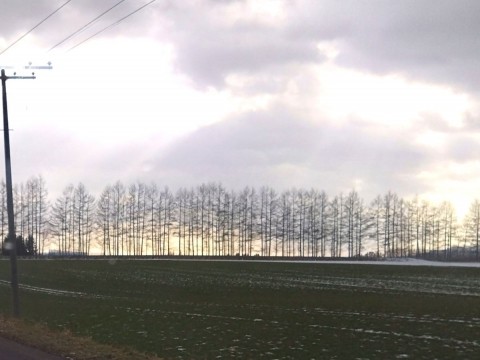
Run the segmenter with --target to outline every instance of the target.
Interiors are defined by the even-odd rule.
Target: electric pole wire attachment
[[[8,115],[7,96],[6,81],[10,79],[34,79],[36,78],[32,72],[32,76],[15,76],[7,76],[5,73],[5,68],[1,67],[2,96],[3,108],[3,129],[4,139],[5,161],[6,184],[8,227],[8,240],[6,248],[8,249],[10,253],[12,300],[13,306],[13,317],[20,318],[20,306],[18,286],[17,251],[16,236],[15,232],[13,200],[12,179],[10,148],[9,128]],[[32,66],[30,62],[27,69],[52,69],[50,62],[46,68],[44,67]]]

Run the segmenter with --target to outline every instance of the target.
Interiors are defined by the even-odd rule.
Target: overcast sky
[[[404,197],[422,196],[433,201],[451,200],[462,214],[472,198],[480,196],[480,123],[479,119],[480,87],[480,1],[419,0],[387,1],[265,0],[237,1],[207,0],[157,1],[83,43],[87,38],[133,12],[150,0],[126,0],[74,37],[60,43],[120,0],[73,0],[0,56],[0,65],[53,62],[53,71],[37,71],[37,80],[9,80],[8,87],[14,182],[25,181],[29,176],[42,174],[53,197],[70,183],[82,182],[95,194],[118,179],[126,183],[139,181],[177,188],[215,180],[232,189],[269,185],[281,190],[293,187],[322,189],[333,195],[355,189],[367,200],[391,190]],[[67,1],[63,0],[2,0],[0,19],[0,52]]]

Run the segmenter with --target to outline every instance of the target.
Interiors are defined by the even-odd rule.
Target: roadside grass
[[[25,260],[19,262],[20,283],[29,287],[20,290],[23,319],[59,334],[65,333],[117,348],[124,346],[164,358],[192,359],[229,358],[370,358],[404,358],[421,359],[474,358],[480,349],[480,343],[477,339],[480,328],[480,269],[338,264],[129,260]],[[10,293],[6,284],[0,284],[0,312],[9,313]],[[0,261],[0,280],[8,280],[8,261]]]
[[[0,336],[52,354],[59,355],[67,359],[89,360],[100,359],[123,360],[154,360],[159,358],[140,353],[136,351],[104,344],[100,344],[87,337],[82,337],[73,334],[67,329],[60,331],[53,330],[44,325],[0,315]]]

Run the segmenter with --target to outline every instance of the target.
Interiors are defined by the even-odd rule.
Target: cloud
[[[3,56],[8,58],[11,54],[40,53],[46,53],[52,46],[59,45],[58,50],[64,51],[93,35],[97,32],[115,23],[146,3],[125,1],[117,6],[118,0],[99,1],[93,0],[83,0],[81,1],[71,1],[37,27],[34,31],[13,47]],[[6,0],[2,2],[2,11],[0,15],[0,51],[5,48],[34,27],[66,2],[65,0],[60,1],[42,0],[26,0],[22,1]],[[156,13],[165,10],[166,5],[154,3],[140,12],[135,14],[106,32],[99,34],[96,38],[113,38],[122,34],[126,34],[130,37],[147,37],[155,29]],[[104,12],[106,13],[79,33],[67,40],[67,38],[99,16]],[[58,44],[66,39],[65,43]],[[107,12],[111,7],[115,7]]]
[[[324,58],[317,48],[316,43],[307,38],[296,38],[285,32],[283,15],[273,21],[264,21],[269,14],[268,10],[263,16],[256,16],[251,1],[234,1],[230,2],[208,1],[186,1],[177,3],[166,13],[163,20],[169,24],[165,40],[172,43],[176,51],[176,63],[179,70],[189,75],[198,86],[205,87],[211,86],[218,87],[224,86],[226,77],[232,74],[260,74],[268,69],[290,64],[321,62]],[[289,2],[279,1],[276,3],[285,4]]]
[[[330,44],[338,53],[335,61],[339,65],[377,74],[398,74],[413,79],[452,85],[475,92],[478,87],[480,48],[477,34],[480,30],[480,25],[476,16],[480,9],[480,2],[464,0],[456,2],[444,0],[433,2],[425,0],[410,0],[398,2],[349,1],[325,0],[321,1],[280,1],[283,6],[282,16],[273,21],[260,22],[249,5],[249,1],[222,2],[214,1],[188,1],[177,4],[160,17],[168,24],[168,34],[164,38],[173,44],[176,50],[178,68],[202,86],[223,86],[226,76],[237,73],[251,73],[260,74],[268,68],[280,67],[294,63],[301,64],[322,63],[327,55],[318,48],[319,44]]]
[[[155,38],[159,41],[171,44],[175,51],[175,62],[177,69],[187,75],[200,87],[225,87],[226,77],[236,74],[253,74],[260,75],[266,71],[276,71],[292,64],[320,64],[328,58],[327,53],[318,46],[327,43],[336,53],[335,62],[339,65],[377,74],[400,74],[411,79],[447,84],[471,91],[477,91],[478,86],[480,49],[478,35],[480,25],[476,16],[480,9],[480,3],[473,0],[447,1],[408,0],[399,2],[347,1],[326,0],[268,1],[241,1],[188,0],[180,2],[156,2],[109,31],[101,34],[98,38],[113,38],[120,35]],[[46,50],[115,4],[116,1],[85,0],[80,2],[73,1],[33,33],[32,37]],[[64,2],[6,0],[0,18],[0,44],[6,46]],[[126,1],[93,24],[80,35],[62,47],[66,49],[139,7],[139,3]]]
[[[71,183],[83,182],[92,193],[99,194],[105,186],[119,180],[125,182],[148,181],[148,173],[144,178],[144,169],[147,155],[152,152],[152,145],[141,141],[113,145],[76,137],[73,133],[60,129],[50,127],[47,131],[38,125],[27,128],[18,123],[10,137],[13,181],[17,184],[27,181],[31,176],[42,175],[53,198],[61,193],[64,187]],[[0,169],[4,170],[4,158],[2,153],[0,157]]]
[[[0,31],[2,38],[7,38],[28,30],[36,24],[31,22],[37,19],[37,24],[41,19],[41,18],[46,16],[53,10],[51,1],[44,0],[34,1],[27,1],[5,0],[2,3],[2,10],[0,13]]]
[[[77,178],[98,188],[119,179],[161,182],[166,185],[193,185],[208,181],[220,181],[231,187],[270,185],[279,188],[295,186],[322,188],[333,194],[359,185],[368,196],[390,190],[403,194],[420,193],[432,186],[432,180],[451,173],[438,171],[444,162],[469,163],[478,151],[478,116],[471,106],[476,100],[479,51],[477,33],[480,25],[475,17],[480,4],[474,1],[408,1],[394,2],[313,0],[241,1],[186,0],[168,2],[158,1],[122,23],[66,55],[47,81],[40,78],[27,87],[42,86],[44,96],[28,95],[25,89],[10,83],[12,115],[18,98],[28,103],[31,120],[21,119],[35,130],[22,135],[22,156],[15,174],[29,176],[40,172],[63,186]],[[44,52],[118,1],[85,0],[72,2],[10,51],[14,54],[35,47]],[[65,1],[5,0],[5,10],[0,15],[0,47],[7,45]],[[138,7],[138,1],[125,2],[81,34],[59,48],[61,52]],[[44,120],[48,131],[31,125]],[[425,83],[448,84],[446,88]],[[424,170],[432,177],[419,176]],[[16,135],[24,130],[18,124]]]
[[[421,148],[409,143],[408,139],[398,132],[380,136],[375,128],[367,129],[349,125],[336,126],[329,122],[314,123],[298,118],[286,111],[278,110],[246,114],[196,131],[151,160],[154,172],[164,179],[171,179],[180,186],[192,186],[200,182],[219,181],[234,188],[240,188],[247,185],[257,186],[268,185],[281,189],[294,186],[299,187],[324,189],[331,192],[348,191],[360,182],[368,196],[387,191],[395,184],[393,191],[410,194],[423,190],[424,183],[414,181],[416,174],[432,160],[432,156]]]
[[[424,81],[448,84],[472,91],[477,91],[478,87],[477,79],[480,74],[479,62],[480,48],[477,34],[480,30],[480,25],[476,16],[480,9],[480,2],[465,0],[453,2],[446,0],[432,2],[425,0],[410,0],[398,2],[376,2],[354,1],[343,2],[331,1],[321,1],[321,5],[310,7],[311,12],[319,14],[316,20],[320,24],[324,21],[326,12],[321,11],[325,7],[339,15],[334,20],[349,25],[345,31],[338,31],[332,34],[333,40],[338,40],[339,54],[337,62],[341,65],[379,74],[398,73],[413,79],[424,79]],[[315,31],[320,39],[323,32],[321,26]],[[314,24],[306,22],[306,27]]]

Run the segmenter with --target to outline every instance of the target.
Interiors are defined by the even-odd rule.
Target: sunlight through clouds
[[[50,74],[40,75],[33,87],[37,91],[29,90],[30,96],[13,100],[21,104],[28,104],[28,115],[35,117],[35,113],[39,114],[48,112],[58,128],[68,131],[73,128],[80,138],[99,140],[107,143],[120,144],[154,136],[168,142],[200,127],[219,121],[235,108],[228,92],[215,90],[199,91],[191,87],[188,78],[173,71],[172,67],[173,55],[170,47],[146,40],[117,39],[113,41],[89,43],[81,53],[71,52],[54,60],[54,71]],[[101,51],[106,53],[101,57],[90,56]],[[104,135],[110,132],[110,136]]]
[[[264,0],[260,1],[252,0],[246,1],[238,1],[232,2],[225,7],[220,8],[224,15],[224,19],[234,22],[254,22],[261,23],[273,26],[279,26],[286,17],[287,16],[286,11],[287,11],[286,6],[287,1],[283,0]]]
[[[474,160],[462,163],[450,162],[446,161],[437,166],[433,166],[431,169],[423,171],[418,174],[418,178],[431,186],[431,189],[423,194],[422,197],[430,201],[437,203],[444,201],[450,201],[456,208],[459,218],[462,219],[467,213],[473,198],[478,198],[479,194],[478,185],[480,181],[480,161]]]
[[[394,127],[405,127],[414,126],[419,117],[424,113],[436,113],[454,126],[459,126],[462,122],[465,114],[471,105],[471,99],[465,94],[455,92],[445,87],[423,83],[408,81],[397,75],[378,76],[340,68],[333,65],[326,65],[318,69],[318,80],[321,85],[321,92],[318,97],[319,107],[329,116],[336,118],[357,117],[367,121]]]

